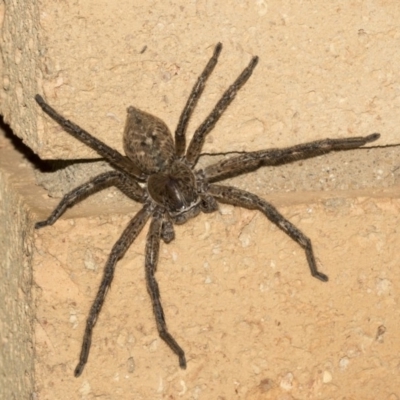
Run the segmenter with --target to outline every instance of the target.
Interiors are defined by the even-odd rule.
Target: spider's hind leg
[[[251,76],[258,62],[258,57],[254,56],[251,60],[247,67],[242,72],[230,87],[226,90],[221,98],[217,103],[214,108],[201,125],[196,130],[189,145],[185,156],[187,161],[190,166],[194,166],[198,159],[207,135],[214,127],[224,112],[235,98],[237,93]]]
[[[217,63],[219,55],[222,49],[222,44],[218,43],[215,47],[213,55],[208,62],[206,66],[192,89],[188,99],[182,112],[175,133],[175,142],[176,152],[178,156],[183,156],[185,151],[186,145],[186,137],[185,137],[188,124],[191,116],[195,108],[200,97],[204,90],[206,82],[209,77],[214,69]]]
[[[95,151],[102,157],[103,157],[111,164],[130,174],[130,175],[143,180],[145,177],[142,171],[141,171],[130,161],[128,157],[124,156],[98,139],[93,136],[76,124],[64,117],[48,104],[45,101],[38,93],[34,98],[43,111],[55,121],[67,132],[77,139],[91,148]]]
[[[210,185],[209,192],[219,200],[222,202],[231,204],[249,209],[255,209],[261,211],[266,217],[283,231],[303,248],[305,252],[310,270],[312,276],[324,282],[328,281],[328,276],[318,270],[310,239],[295,226],[283,216],[279,212],[276,208],[264,200],[253,194],[230,186],[214,185]]]

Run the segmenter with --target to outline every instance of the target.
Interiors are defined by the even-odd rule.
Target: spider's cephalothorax
[[[153,201],[159,205],[163,206],[175,224],[181,224],[185,222],[189,219],[199,214],[202,208],[200,194],[198,193],[196,180],[194,175],[190,168],[182,161],[176,160],[172,164],[165,172],[160,172],[152,175],[148,178],[147,187],[148,192]]]
[[[168,331],[161,302],[159,289],[155,276],[161,238],[166,244],[174,239],[173,224],[181,224],[203,212],[212,212],[218,209],[217,201],[260,211],[304,249],[312,276],[322,281],[329,280],[326,275],[318,271],[310,239],[283,216],[270,203],[251,193],[234,187],[214,184],[226,178],[253,171],[264,165],[277,165],[337,150],[353,149],[377,140],[380,135],[376,133],[363,137],[353,137],[341,139],[326,139],[293,146],[288,148],[259,150],[229,157],[198,171],[194,170],[207,134],[212,130],[223,113],[235,97],[238,91],[250,77],[258,61],[258,57],[253,57],[248,65],[231,86],[227,89],[206,119],[195,131],[186,149],[186,131],[188,123],[207,80],[216,65],[222,46],[219,42],[215,48],[214,53],[193,88],[179,120],[174,141],[168,128],[162,120],[130,106],[123,139],[125,156],[103,143],[75,124],[63,117],[44,101],[40,94],[34,97],[42,109],[69,133],[90,147],[107,160],[115,170],[101,174],[66,194],[59,204],[47,219],[36,224],[37,229],[54,223],[67,208],[95,192],[113,185],[133,200],[143,204],[142,209],[135,215],[113,247],[105,266],[101,283],[87,319],[79,362],[74,373],[78,377],[83,371],[89,355],[92,333],[114,275],[116,264],[136,238],[147,222],[151,218],[145,253],[145,267],[147,288],[150,295],[159,335],[178,356],[180,367],[186,368],[185,353]]]

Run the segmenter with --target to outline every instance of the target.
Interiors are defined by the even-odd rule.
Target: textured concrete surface
[[[400,327],[399,300],[400,190],[398,184],[385,188],[383,180],[373,180],[374,186],[367,189],[304,192],[268,193],[259,184],[259,175],[255,173],[236,185],[250,188],[275,204],[280,211],[312,239],[320,269],[330,276],[329,283],[321,283],[310,276],[303,251],[287,237],[258,213],[224,205],[217,213],[201,216],[176,229],[177,239],[169,245],[163,245],[157,274],[169,329],[187,352],[188,368],[180,371],[176,357],[158,337],[144,280],[143,264],[146,228],[118,265],[116,276],[95,330],[89,362],[82,376],[74,379],[73,372],[79,354],[85,319],[101,278],[103,266],[111,247],[139,207],[124,199],[112,189],[89,199],[69,211],[54,225],[35,232],[32,238],[33,259],[29,264],[33,269],[35,381],[34,399],[151,398],[192,399],[227,398],[250,399],[396,399],[400,396],[398,376],[400,343],[398,332]],[[35,184],[34,175],[28,160],[15,150],[10,142],[2,140],[1,153],[6,176],[13,176],[13,188],[22,194],[35,220],[42,220],[58,202]],[[17,328],[29,335],[28,315]],[[32,232],[32,218],[24,222],[26,232]],[[362,151],[366,158],[381,149]],[[327,155],[321,159],[321,165],[331,157]],[[379,168],[379,162],[375,160],[372,168]]]
[[[15,132],[44,159],[87,159],[96,156],[43,115],[32,99],[37,91],[65,115],[120,151],[126,106],[132,104],[163,118],[173,130],[192,86],[218,40],[225,44],[219,63],[196,110],[190,129],[194,130],[254,53],[261,57],[256,72],[206,141],[205,154],[283,146],[320,138],[364,135],[377,131],[383,135],[373,148],[327,155],[277,168],[269,168],[229,181],[268,200],[312,239],[320,269],[331,277],[327,284],[311,278],[303,251],[260,214],[228,206],[176,228],[176,241],[163,246],[157,273],[168,326],[186,352],[189,368],[180,371],[176,357],[159,338],[144,281],[143,261],[147,226],[118,265],[116,276],[95,330],[89,362],[81,378],[73,378],[87,315],[111,247],[139,207],[112,188],[70,209],[55,225],[33,232],[33,222],[47,217],[62,195],[98,168],[85,162],[80,171],[73,168],[43,175],[47,167],[21,146],[2,138],[0,148],[2,218],[2,295],[6,300],[1,309],[2,365],[5,398],[61,399],[342,399],[400,399],[399,276],[400,214],[398,104],[399,27],[400,5],[394,2],[256,2],[135,3],[86,0],[79,3],[35,1],[2,3],[2,86],[0,110]],[[211,163],[215,158],[204,156],[200,163]]]
[[[331,282],[324,284],[310,277],[303,251],[257,213],[224,207],[219,214],[203,216],[177,230],[177,240],[169,246],[163,246],[157,275],[169,328],[187,352],[188,366],[186,372],[179,369],[177,359],[158,337],[144,280],[143,259],[145,233],[141,235],[118,267],[116,277],[95,330],[89,363],[82,377],[76,380],[72,375],[77,360],[85,319],[102,274],[102,268],[111,246],[132,215],[68,219],[38,233],[35,281],[40,288],[36,335],[37,347],[37,388],[40,398],[94,398],[101,395],[107,398],[190,398],[300,399],[305,398],[396,399],[400,395],[398,376],[400,343],[398,333],[400,326],[399,303],[399,199],[338,198],[334,200],[281,208],[282,212],[305,231],[312,239],[321,269],[330,276]]]
[[[377,131],[383,134],[382,144],[399,144],[397,131],[400,124],[398,69],[400,62],[398,19],[400,15],[400,5],[396,2],[371,1],[367,3],[357,2],[236,1],[146,2],[87,0],[78,3],[29,0],[22,2],[5,1],[0,10],[4,13],[2,50],[3,62],[3,85],[0,110],[17,135],[44,159],[77,159],[97,156],[93,152],[65,134],[38,110],[33,98],[39,92],[61,112],[109,144],[122,150],[120,135],[123,130],[127,106],[133,105],[158,116],[173,130],[191,88],[219,40],[225,45],[219,63],[198,106],[190,128],[191,133],[205,117],[225,89],[248,63],[253,54],[261,58],[254,74],[207,141],[205,150],[211,152],[256,149],[289,145],[319,138],[364,135]]]
[[[12,146],[3,139],[4,132],[0,129],[0,258],[0,335],[1,339],[0,352],[0,399],[29,399],[34,387],[34,341],[33,332],[34,308],[32,302],[32,253],[33,231],[32,222],[33,216],[24,196],[24,192],[27,187],[27,178],[23,173],[27,166],[22,157],[14,158],[18,153],[12,151]],[[34,184],[31,178],[29,183]]]

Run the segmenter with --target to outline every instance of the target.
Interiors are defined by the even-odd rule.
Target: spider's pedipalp
[[[200,205],[201,211],[204,213],[210,213],[214,212],[218,210],[218,205],[214,197],[209,194],[204,194],[200,196],[201,200]]]
[[[203,123],[196,130],[190,143],[185,157],[189,165],[194,166],[197,161],[204,143],[206,136],[214,127],[224,112],[228,107],[235,97],[240,88],[245,84],[252,74],[252,73],[258,62],[258,57],[256,56],[251,59],[249,64],[242,72],[232,85],[227,89],[221,98],[217,103],[214,108]]]
[[[164,217],[161,228],[161,234],[160,234],[163,241],[168,244],[169,243],[173,240],[175,239],[175,233],[174,229],[173,224],[169,218],[165,215],[164,216]]]
[[[175,132],[175,143],[176,153],[179,157],[183,156],[186,148],[186,132],[189,121],[192,114],[202,93],[203,93],[205,86],[207,80],[211,74],[217,62],[222,49],[222,44],[218,43],[215,48],[213,55],[209,61],[192,89],[188,99],[182,112]]]
[[[302,247],[305,251],[310,271],[312,276],[324,282],[328,281],[328,276],[318,271],[310,239],[288,220],[280,214],[276,208],[256,195],[240,189],[230,186],[215,185],[213,183],[209,188],[209,193],[213,195],[216,199],[222,202],[250,209],[255,209],[260,211],[272,222],[282,230]]]

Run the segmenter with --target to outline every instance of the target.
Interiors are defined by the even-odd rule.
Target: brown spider
[[[324,282],[328,281],[328,276],[318,271],[310,239],[278,212],[276,208],[256,195],[234,187],[213,184],[226,178],[253,171],[262,166],[283,164],[302,158],[307,158],[336,150],[343,150],[356,148],[378,139],[380,135],[376,133],[363,137],[320,140],[281,149],[260,150],[230,157],[209,166],[202,170],[194,170],[207,134],[212,130],[239,90],[250,77],[258,61],[258,57],[254,57],[235,81],[225,92],[205,121],[197,128],[187,149],[185,136],[189,120],[220,55],[222,44],[218,43],[211,58],[194,86],[182,113],[175,134],[175,143],[167,126],[161,119],[133,107],[129,107],[123,138],[125,156],[103,143],[75,124],[63,117],[45,102],[39,94],[34,97],[44,112],[62,126],[65,130],[105,158],[116,170],[101,174],[66,194],[50,216],[44,221],[35,224],[36,229],[53,224],[68,208],[95,192],[113,185],[133,200],[143,204],[143,208],[135,215],[113,247],[104,269],[102,280],[87,320],[79,362],[74,371],[76,377],[80,376],[87,362],[91,343],[92,333],[114,275],[115,267],[150,218],[151,221],[146,243],[145,266],[147,288],[150,295],[159,335],[179,358],[180,367],[186,369],[186,360],[184,351],[168,331],[161,302],[159,288],[155,277],[161,239],[167,244],[174,239],[174,224],[182,224],[202,212],[209,213],[218,210],[217,201],[260,211],[304,249],[312,276]]]

